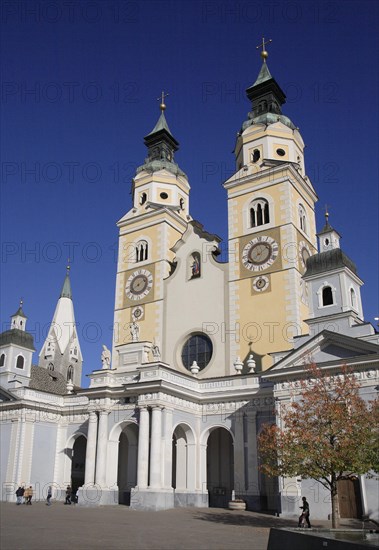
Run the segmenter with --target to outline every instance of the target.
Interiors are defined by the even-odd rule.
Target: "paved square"
[[[96,549],[127,549],[176,550],[209,549],[220,550],[233,548],[261,550],[266,550],[270,527],[294,526],[297,522],[251,512],[243,512],[212,508],[184,508],[155,512],[135,511],[123,506],[110,506],[98,508],[88,508],[72,505],[67,507],[61,502],[55,502],[49,507],[43,502],[35,502],[32,506],[18,505],[7,503],[0,503],[1,521],[1,550],[39,550]]]

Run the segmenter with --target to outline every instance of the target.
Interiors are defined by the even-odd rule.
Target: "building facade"
[[[303,139],[294,123],[281,112],[286,97],[266,65],[267,52],[262,52],[263,63],[256,82],[246,90],[252,105],[247,122],[243,122],[235,144],[236,171],[224,184],[227,196],[230,259],[225,263],[219,261],[220,237],[210,233],[190,215],[190,187],[187,177],[174,158],[179,145],[168,127],[163,99],[158,123],[145,138],[147,154],[132,183],[133,207],[118,221],[119,245],[115,294],[113,350],[103,349],[101,369],[92,370],[89,389],[80,388],[82,356],[76,330],[69,271],[65,279],[50,330],[40,353],[38,366],[32,366],[33,338],[25,332],[25,317],[21,306],[12,319],[11,328],[0,336],[0,366],[2,426],[1,474],[3,499],[13,499],[18,484],[34,484],[41,499],[52,484],[57,498],[69,483],[83,505],[127,504],[136,509],[164,509],[179,506],[227,506],[232,497],[244,499],[249,510],[269,510],[289,516],[297,514],[300,497],[305,494],[312,503],[313,516],[324,519],[330,513],[322,490],[313,501],[314,489],[309,480],[269,478],[260,473],[256,438],[263,423],[274,422],[278,402],[290,399],[289,383],[303,376],[308,361],[335,372],[348,363],[361,379],[362,393],[368,400],[374,398],[379,376],[379,337],[371,325],[364,322],[360,293],[361,282],[354,264],[340,249],[338,232],[327,221],[317,240],[314,208],[318,196],[306,174]],[[360,477],[355,512],[378,516],[377,480]]]

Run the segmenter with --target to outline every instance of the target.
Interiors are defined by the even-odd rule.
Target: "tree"
[[[359,384],[355,376],[345,368],[340,374],[332,375],[323,372],[315,365],[309,365],[306,370],[306,377],[292,386],[291,401],[279,409],[276,425],[264,424],[258,439],[261,467],[261,471],[270,476],[274,476],[311,478],[319,482],[330,492],[332,507],[332,525],[335,529],[339,525],[338,481],[349,479],[370,472],[379,472],[379,400],[365,402],[359,395]]]

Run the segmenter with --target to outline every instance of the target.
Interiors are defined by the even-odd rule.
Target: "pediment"
[[[273,365],[270,372],[313,363],[320,364],[332,361],[363,357],[369,355],[379,355],[379,346],[367,341],[336,333],[325,330],[308,340],[303,345],[289,353],[283,358]]]
[[[17,401],[18,399],[16,396],[9,391],[4,388],[5,387],[0,386],[0,401],[1,403],[8,402]]]

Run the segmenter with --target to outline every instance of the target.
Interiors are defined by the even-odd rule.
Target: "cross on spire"
[[[325,219],[327,224],[329,216],[328,208],[329,208],[327,204],[325,204]]]
[[[161,101],[160,106],[160,110],[163,112],[166,108],[165,102],[165,98],[170,94],[166,93],[166,95],[163,90],[161,93],[161,97],[157,98],[157,101]]]
[[[268,52],[266,51],[265,46],[272,42],[272,39],[269,39],[266,43],[264,37],[262,37],[262,42],[260,45],[256,46],[256,49],[262,48],[262,50],[260,54],[262,58],[264,63],[266,63],[266,60],[268,56]]]

